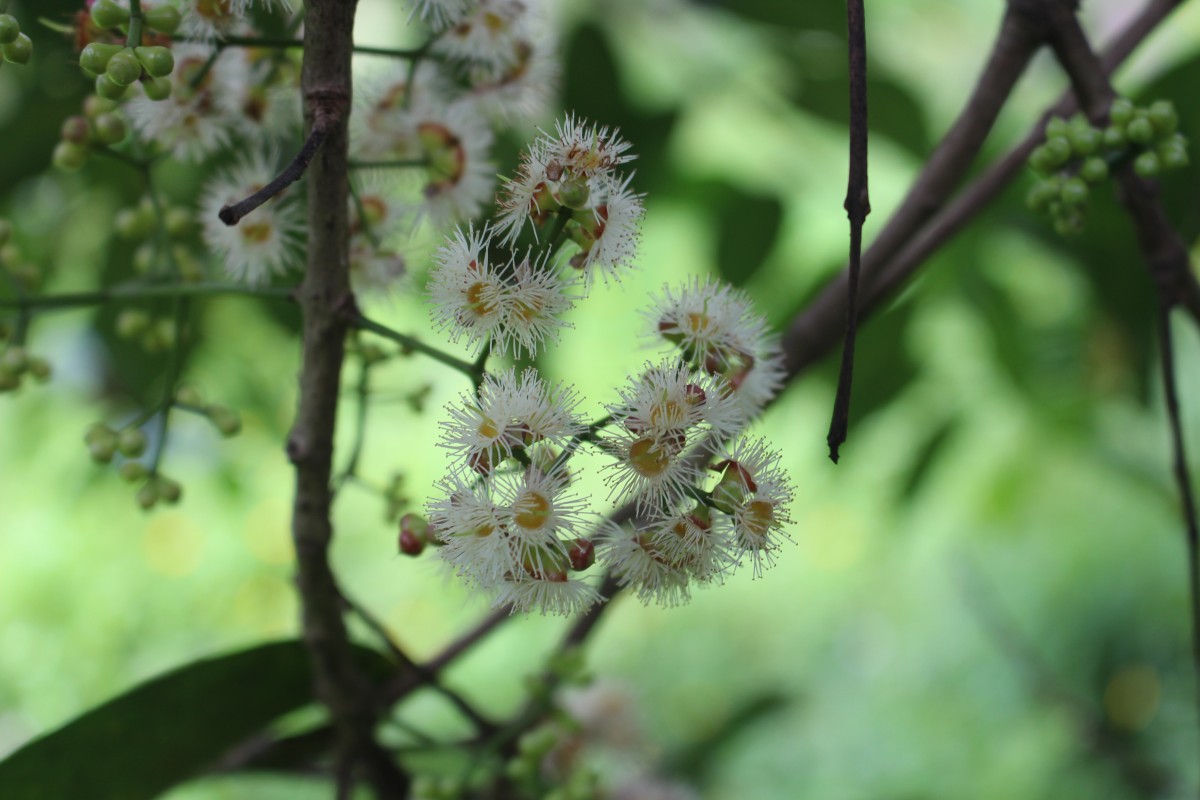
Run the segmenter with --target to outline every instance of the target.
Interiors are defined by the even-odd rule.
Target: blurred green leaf
[[[312,702],[312,680],[307,652],[299,640],[265,644],[244,651],[200,660],[148,681],[21,748],[0,763],[0,796],[8,800],[62,800],[67,797],[93,800],[148,800],[213,763],[222,753],[282,715]],[[382,676],[391,669],[388,660],[372,649],[355,647],[356,658],[371,675]]]

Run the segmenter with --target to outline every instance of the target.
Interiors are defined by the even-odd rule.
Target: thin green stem
[[[130,0],[130,15],[129,30],[126,42],[127,46],[132,47],[140,47],[142,43],[142,33],[143,21],[141,5],[141,0]]]
[[[0,309],[35,309],[41,311],[95,306],[118,300],[136,300],[162,298],[177,298],[216,295],[240,295],[285,300],[292,300],[294,289],[287,287],[258,287],[239,284],[219,284],[199,283],[195,284],[125,284],[87,292],[68,293],[45,295],[26,295],[13,298],[0,298]]]
[[[566,226],[573,214],[573,210],[564,206],[557,211],[554,225],[548,238],[549,246],[547,257],[551,259],[565,241],[566,235]]]
[[[297,49],[305,46],[301,38],[279,37],[228,36],[214,42],[219,51],[230,47],[239,47],[273,49]],[[358,54],[382,56],[403,59],[414,59],[422,57],[427,46],[411,49],[365,46],[355,45],[352,51]],[[185,36],[174,36],[172,41],[194,43],[206,43],[203,39]]]
[[[169,421],[176,386],[182,369],[184,341],[184,330],[188,304],[184,297],[176,297],[173,303],[172,314],[175,327],[175,336],[160,403],[161,409],[158,422],[158,431],[149,465],[150,475],[158,475],[160,461],[164,451],[169,429]]]
[[[375,168],[386,169],[396,169],[407,168],[428,167],[430,163],[429,158],[414,158],[410,159],[401,159],[366,161],[358,160],[349,162],[350,169],[371,169]]]
[[[582,443],[595,441],[597,432],[614,420],[611,414],[603,417],[590,424],[586,430],[574,436],[552,464],[550,472],[553,472],[564,466],[577,450]]]
[[[366,318],[357,312],[351,319],[351,324],[361,330],[365,330],[398,343],[407,351],[418,352],[461,372],[474,382],[479,378],[474,364],[458,358],[437,348],[424,344],[415,338],[399,332]]]
[[[350,455],[346,465],[336,481],[336,489],[340,489],[348,480],[356,477],[364,446],[368,412],[370,404],[369,399],[370,388],[369,384],[371,365],[366,358],[359,358],[360,366],[355,391],[357,401],[355,424],[352,447]]]
[[[377,249],[381,246],[381,242],[367,214],[358,189],[352,180],[349,184],[350,193],[358,216],[358,220],[364,233],[373,246]]]

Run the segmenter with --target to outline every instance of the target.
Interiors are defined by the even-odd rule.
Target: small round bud
[[[150,317],[146,312],[139,309],[124,309],[118,314],[115,324],[115,329],[118,336],[125,339],[132,339],[138,336],[148,328],[150,323]]]
[[[1162,163],[1159,157],[1155,152],[1149,151],[1139,154],[1134,163],[1134,170],[1140,177],[1149,178],[1157,176],[1161,171],[1162,167]]]
[[[126,91],[126,86],[115,83],[105,73],[100,75],[96,78],[95,85],[96,93],[102,98],[114,101],[122,99]]]
[[[241,419],[237,412],[223,405],[211,404],[206,409],[207,416],[223,437],[231,437],[237,435],[241,429]]]
[[[517,746],[518,752],[524,755],[539,759],[555,747],[559,738],[557,731],[549,725],[543,725],[524,734],[518,739]]]
[[[0,44],[7,44],[15,41],[18,37],[20,33],[20,24],[16,18],[8,14],[0,14]]]
[[[0,358],[0,366],[18,375],[23,374],[28,368],[29,357],[24,347],[16,346],[7,348]]]
[[[562,205],[575,210],[580,210],[586,208],[590,197],[590,190],[587,180],[581,177],[575,177],[563,181],[555,194],[556,198]]]
[[[118,114],[108,113],[96,117],[93,123],[96,139],[106,145],[116,144],[124,140],[128,132],[125,122]]]
[[[416,536],[411,529],[406,528],[402,525],[400,531],[398,541],[398,548],[401,553],[411,556],[419,556],[423,551],[426,544],[424,540]]]
[[[1037,212],[1043,212],[1047,210],[1050,202],[1057,197],[1059,193],[1051,183],[1046,181],[1038,181],[1028,191],[1025,198],[1026,206],[1031,210]]]
[[[1150,143],[1155,137],[1155,130],[1152,124],[1148,118],[1144,116],[1136,116],[1125,126],[1125,132],[1128,139],[1134,143],[1144,145]]]
[[[177,340],[178,331],[174,320],[167,318],[162,318],[155,323],[151,331],[160,348],[164,350],[174,346]]]
[[[1162,163],[1163,170],[1171,170],[1183,168],[1189,163],[1186,141],[1182,136],[1175,135],[1158,145],[1156,151]]]
[[[82,116],[74,116],[66,118],[63,123],[60,130],[60,136],[63,141],[78,145],[83,145],[87,144],[91,136],[91,129],[87,119]]]
[[[178,503],[182,495],[182,486],[177,482],[162,475],[158,475],[155,480],[156,487],[159,497],[165,502],[172,505]]]
[[[1072,149],[1069,141],[1064,137],[1055,137],[1048,140],[1042,147],[1045,152],[1045,156],[1050,166],[1056,168],[1066,163],[1071,157]]]
[[[114,226],[118,234],[127,240],[138,241],[146,239],[153,233],[156,221],[153,212],[140,207],[135,208],[127,208],[119,210],[114,219]]]
[[[193,231],[193,223],[192,214],[186,209],[179,207],[172,207],[167,210],[165,217],[165,224],[168,235],[174,238],[185,238]]]
[[[161,101],[170,97],[172,92],[172,84],[170,80],[166,78],[150,77],[152,78],[142,81],[142,88],[147,98],[153,101]]]
[[[91,425],[85,433],[84,441],[88,444],[99,441],[111,441],[115,447],[117,435],[115,431],[105,423],[98,422]]]
[[[130,21],[130,13],[128,9],[121,6],[111,0],[98,0],[91,6],[91,19],[97,27],[106,29],[119,27],[126,24]]]
[[[33,45],[31,39],[25,33],[20,33],[15,40],[7,44],[0,45],[0,51],[2,51],[5,59],[13,63],[23,65],[28,63],[32,56]]]
[[[133,49],[136,57],[149,75],[156,78],[162,78],[170,75],[174,67],[174,56],[170,48],[159,46],[144,46]]]
[[[1178,127],[1178,116],[1173,104],[1167,100],[1158,100],[1151,104],[1147,112],[1147,116],[1155,131],[1160,136],[1166,136],[1174,133]]]
[[[46,359],[32,355],[28,360],[28,372],[37,382],[42,383],[49,381],[52,376],[53,370],[52,366]]]
[[[1063,203],[1068,206],[1079,206],[1085,203],[1088,199],[1089,191],[1087,184],[1082,178],[1077,177],[1073,177],[1064,182],[1060,195]]]
[[[151,480],[144,484],[139,490],[136,495],[136,500],[139,506],[144,510],[151,510],[159,501],[160,497],[158,488],[155,481]]]
[[[1079,170],[1079,176],[1084,180],[1091,184],[1096,184],[1102,182],[1108,177],[1109,171],[1108,164],[1104,159],[1097,157],[1090,157],[1084,161]]]
[[[1069,130],[1067,121],[1059,117],[1054,117],[1049,120],[1045,127],[1045,137],[1048,139],[1056,137],[1063,137],[1068,135]]]
[[[111,82],[125,88],[138,80],[142,73],[142,64],[132,50],[128,48],[123,48],[109,59],[104,73]]]
[[[95,95],[90,95],[85,99],[83,107],[84,113],[88,118],[94,118],[102,114],[114,111],[119,107],[117,103],[111,100]]]
[[[145,24],[152,29],[168,35],[174,34],[181,22],[180,12],[172,5],[165,3],[143,11],[143,19]]]
[[[175,400],[176,404],[187,406],[193,408],[199,408],[203,406],[203,400],[199,391],[195,388],[191,386],[186,385],[179,387],[176,391]]]
[[[1134,106],[1132,102],[1126,98],[1117,98],[1112,103],[1110,107],[1109,114],[1110,121],[1116,125],[1123,125],[1133,118]]]
[[[136,428],[129,428],[120,432],[118,436],[118,450],[125,456],[129,458],[135,458],[142,455],[146,448],[146,438],[142,431]]]
[[[88,443],[88,447],[91,458],[97,463],[110,463],[116,452],[116,446],[115,441],[105,440],[99,440]]]
[[[55,147],[52,157],[52,163],[58,169],[65,171],[74,171],[79,169],[87,162],[88,150],[84,146],[67,141],[60,141]]]
[[[120,466],[119,475],[122,480],[128,483],[135,483],[145,479],[149,474],[146,466],[139,462],[135,461],[127,461]]]
[[[84,47],[80,54],[79,59],[80,66],[85,70],[96,75],[104,74],[112,57],[124,49],[121,45],[98,42],[91,42]]]
[[[1068,137],[1075,155],[1080,156],[1090,156],[1098,150],[1102,142],[1102,133],[1095,128],[1087,127],[1082,129],[1072,128]]]
[[[1104,145],[1109,148],[1116,149],[1124,148],[1127,142],[1124,127],[1117,125],[1112,125],[1104,130],[1103,137]]]
[[[21,382],[20,376],[0,365],[0,393],[4,393],[17,390],[20,386]]]

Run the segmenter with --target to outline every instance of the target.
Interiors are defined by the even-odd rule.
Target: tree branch
[[[244,199],[234,204],[223,206],[218,213],[220,220],[229,226],[236,225],[240,220],[303,176],[313,158],[328,134],[329,122],[314,125],[297,156],[268,184]]]
[[[868,135],[866,72],[867,68],[864,0],[847,0],[850,114],[850,149],[848,187],[844,204],[850,223],[850,247],[845,335],[837,390],[827,441],[832,462],[838,463],[840,445],[845,441],[847,435],[857,324],[856,304],[860,271],[863,223],[870,212],[867,165]]]
[[[348,326],[345,307],[353,305],[348,266],[348,141],[346,113],[351,99],[350,57],[356,0],[312,0],[307,5],[302,85],[306,103],[306,122],[324,144],[311,163],[309,174],[308,258],[305,278],[297,294],[303,313],[303,349],[298,410],[286,449],[297,473],[292,530],[297,556],[297,580],[302,606],[304,638],[313,662],[316,694],[329,711],[335,735],[338,795],[348,797],[359,767],[380,798],[402,800],[407,796],[409,781],[373,737],[378,712],[374,688],[355,666],[345,625],[341,597],[327,557],[333,533],[330,516],[333,449],[342,364]]]

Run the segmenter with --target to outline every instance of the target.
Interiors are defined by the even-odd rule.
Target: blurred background
[[[1084,236],[1064,241],[1022,204],[1032,176],[1023,176],[860,331],[850,440],[835,468],[824,453],[836,368],[833,358],[800,378],[757,425],[779,450],[797,488],[792,536],[774,569],[755,581],[747,570],[670,611],[619,597],[587,645],[589,669],[629,697],[643,730],[642,759],[708,798],[1112,798],[1193,796],[1200,775],[1187,608],[1186,559],[1153,343],[1154,295],[1111,191],[1095,191]],[[36,318],[29,347],[55,363],[54,381],[0,398],[0,755],[152,676],[196,658],[298,633],[288,526],[292,479],[282,448],[295,404],[296,316],[253,300],[220,298],[195,302],[203,338],[185,366],[188,381],[243,413],[243,435],[222,441],[203,420],[177,415],[164,463],[186,492],[180,506],[143,513],[113,471],[91,465],[81,437],[92,421],[131,417],[138,393],[164,366],[114,337],[112,309],[57,312]],[[581,0],[562,4],[562,107],[620,129],[638,155],[634,186],[648,197],[640,270],[576,308],[562,346],[541,361],[550,375],[576,385],[594,411],[648,357],[636,313],[663,284],[714,273],[745,289],[779,329],[843,265],[847,246],[844,7],[840,2]],[[87,91],[67,44],[31,19],[60,19],[78,4],[46,0],[14,6],[37,48],[30,68],[0,71],[0,215],[12,221],[21,251],[46,270],[46,291],[84,290],[127,275],[130,248],[111,233],[112,215],[141,196],[137,177],[98,159],[73,175],[47,170],[59,126]],[[879,229],[968,94],[998,28],[1004,3],[894,0],[869,4],[871,234]],[[349,487],[337,501],[336,569],[351,594],[378,614],[415,657],[430,657],[487,610],[429,559],[400,557],[379,496]],[[380,368],[361,471],[383,484],[396,472],[415,511],[447,466],[435,445],[441,409],[469,386],[462,376],[416,355]],[[498,718],[520,707],[525,676],[537,672],[569,622],[537,617],[514,619],[450,670],[446,680]],[[1185,3],[1118,74],[1117,87],[1139,101],[1172,98],[1190,139],[1200,138],[1200,7]],[[1043,53],[1007,105],[980,163],[1017,141],[1066,83]],[[290,777],[205,778],[172,792],[170,798],[326,797],[327,787]],[[1193,461],[1200,450],[1200,337],[1179,319],[1177,360]],[[1200,234],[1196,165],[1163,178],[1168,211],[1190,243]],[[367,301],[371,315],[435,343],[419,293]],[[385,0],[361,0],[360,43],[396,44],[407,12]],[[1141,2],[1094,0],[1083,14],[1099,44],[1140,10]],[[437,698],[415,694],[400,715],[437,733],[462,726]],[[204,176],[180,166],[165,187],[179,203],[195,196]],[[498,155],[502,173],[513,167],[521,137],[509,137]]]

